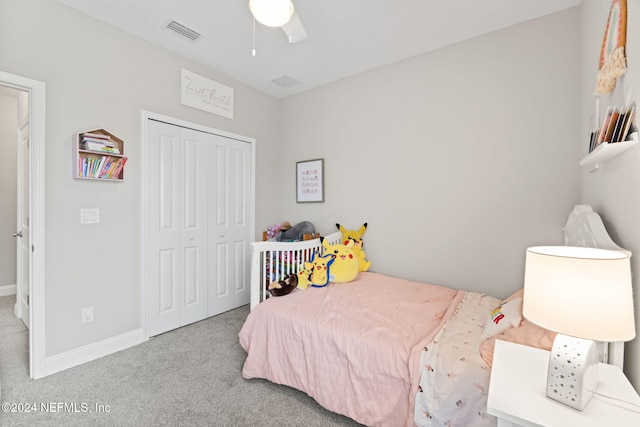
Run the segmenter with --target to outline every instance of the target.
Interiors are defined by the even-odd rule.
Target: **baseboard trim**
[[[133,331],[114,337],[91,344],[46,358],[44,377],[79,365],[80,365],[134,346],[146,341],[142,329],[138,329]]]
[[[1,285],[0,288],[0,297],[12,295],[16,295],[16,287],[15,283],[10,285]]]

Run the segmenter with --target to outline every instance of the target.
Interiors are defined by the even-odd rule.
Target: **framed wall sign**
[[[231,119],[233,119],[234,109],[234,91],[233,89],[218,82],[199,75],[185,69],[181,69],[181,104],[185,105],[215,114]]]
[[[297,203],[314,202],[324,202],[324,159],[314,159],[316,160],[301,161],[296,163],[296,199]]]

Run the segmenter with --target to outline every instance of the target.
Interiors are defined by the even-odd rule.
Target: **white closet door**
[[[216,167],[209,177],[209,206],[210,212],[209,235],[209,317],[249,303],[250,294],[249,284],[250,280],[250,210],[251,206],[250,189],[251,163],[250,144],[223,137],[216,136],[215,149],[209,151],[209,163]]]
[[[153,336],[249,303],[251,221],[251,144],[233,139],[149,119],[146,160],[148,177],[147,200],[147,288],[148,334]]]
[[[152,336],[206,318],[207,314],[207,165],[208,134],[154,121],[149,121],[148,132],[148,157],[147,161],[149,178],[147,220],[148,242],[148,293],[149,335]]]

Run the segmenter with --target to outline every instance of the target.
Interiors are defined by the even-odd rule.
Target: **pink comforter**
[[[242,373],[244,378],[263,378],[304,391],[325,408],[352,418],[361,423],[371,426],[390,426],[413,425],[414,400],[420,377],[420,353],[455,311],[464,296],[464,292],[433,285],[428,285],[365,271],[350,283],[331,284],[324,288],[309,288],[304,291],[297,290],[286,296],[270,298],[257,306],[249,315],[239,335],[241,345],[248,353]]]

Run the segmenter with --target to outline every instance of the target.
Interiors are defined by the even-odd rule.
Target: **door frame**
[[[30,300],[29,321],[29,364],[30,378],[35,379],[47,376],[46,367],[45,290],[45,99],[46,83],[24,77],[0,71],[0,84],[9,87],[28,92],[28,107],[30,140],[29,155],[29,177],[30,181],[29,198],[30,245],[31,249],[29,262],[30,266],[29,289]]]
[[[221,136],[250,144],[251,165],[250,174],[251,187],[250,192],[251,209],[249,213],[250,231],[250,236],[255,236],[255,218],[256,150],[256,139],[232,133],[207,126],[160,114],[145,110],[141,110],[141,126],[140,159],[141,205],[140,210],[140,260],[141,264],[140,273],[140,299],[141,326],[143,333],[144,339],[149,340],[147,297],[148,298],[147,282],[148,274],[147,268],[148,264],[147,231],[146,224],[148,200],[147,196],[149,187],[147,158],[148,144],[148,120],[154,120],[181,127],[188,128]]]

